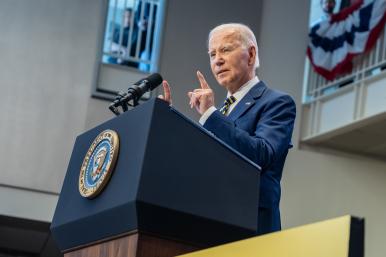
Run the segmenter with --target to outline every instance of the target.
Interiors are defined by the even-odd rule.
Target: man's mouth
[[[217,76],[218,76],[228,71],[229,70],[219,70],[221,71],[217,72]]]

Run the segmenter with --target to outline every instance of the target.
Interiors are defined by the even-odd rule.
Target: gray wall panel
[[[0,175],[0,183],[9,185],[46,191],[59,192],[71,151],[75,136],[84,130],[88,102],[90,95],[96,51],[97,32],[100,20],[99,16],[101,1],[87,0],[82,1],[40,0],[29,1],[13,0],[0,2],[0,47],[1,51],[0,66],[0,87],[2,92],[0,96],[0,111],[1,126],[0,140],[3,146],[0,150],[0,161],[2,168]]]

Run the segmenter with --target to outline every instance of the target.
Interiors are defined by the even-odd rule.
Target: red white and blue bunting
[[[324,77],[328,80],[333,80],[337,75],[346,73],[351,71],[352,67],[352,60],[354,56],[365,52],[371,49],[385,25],[386,19],[386,0],[358,0],[354,4],[338,13],[332,15],[326,20],[322,21],[311,27],[309,35],[310,41],[307,51],[307,54],[313,66],[315,71]]]

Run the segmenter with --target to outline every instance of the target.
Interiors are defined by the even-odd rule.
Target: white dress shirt
[[[227,115],[229,115],[229,114],[241,100],[249,91],[250,89],[260,81],[258,77],[256,75],[254,78],[247,82],[236,91],[233,95],[235,97],[236,101],[232,104],[231,104],[229,109],[228,110]],[[199,121],[200,124],[203,125],[212,113],[218,109],[212,105],[206,112],[204,112]],[[232,94],[228,92],[226,97],[230,97]]]

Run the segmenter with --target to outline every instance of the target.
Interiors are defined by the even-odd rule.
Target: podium
[[[75,143],[51,226],[52,234],[59,248],[67,257],[78,256],[117,256],[160,257],[173,256],[221,244],[254,236],[257,232],[257,224],[260,168],[217,138],[198,124],[190,120],[160,99],[153,99],[78,136]],[[94,139],[104,130],[113,130],[119,135],[119,153],[115,167],[109,180],[100,194],[92,199],[83,197],[79,191],[79,178],[83,161]]]

